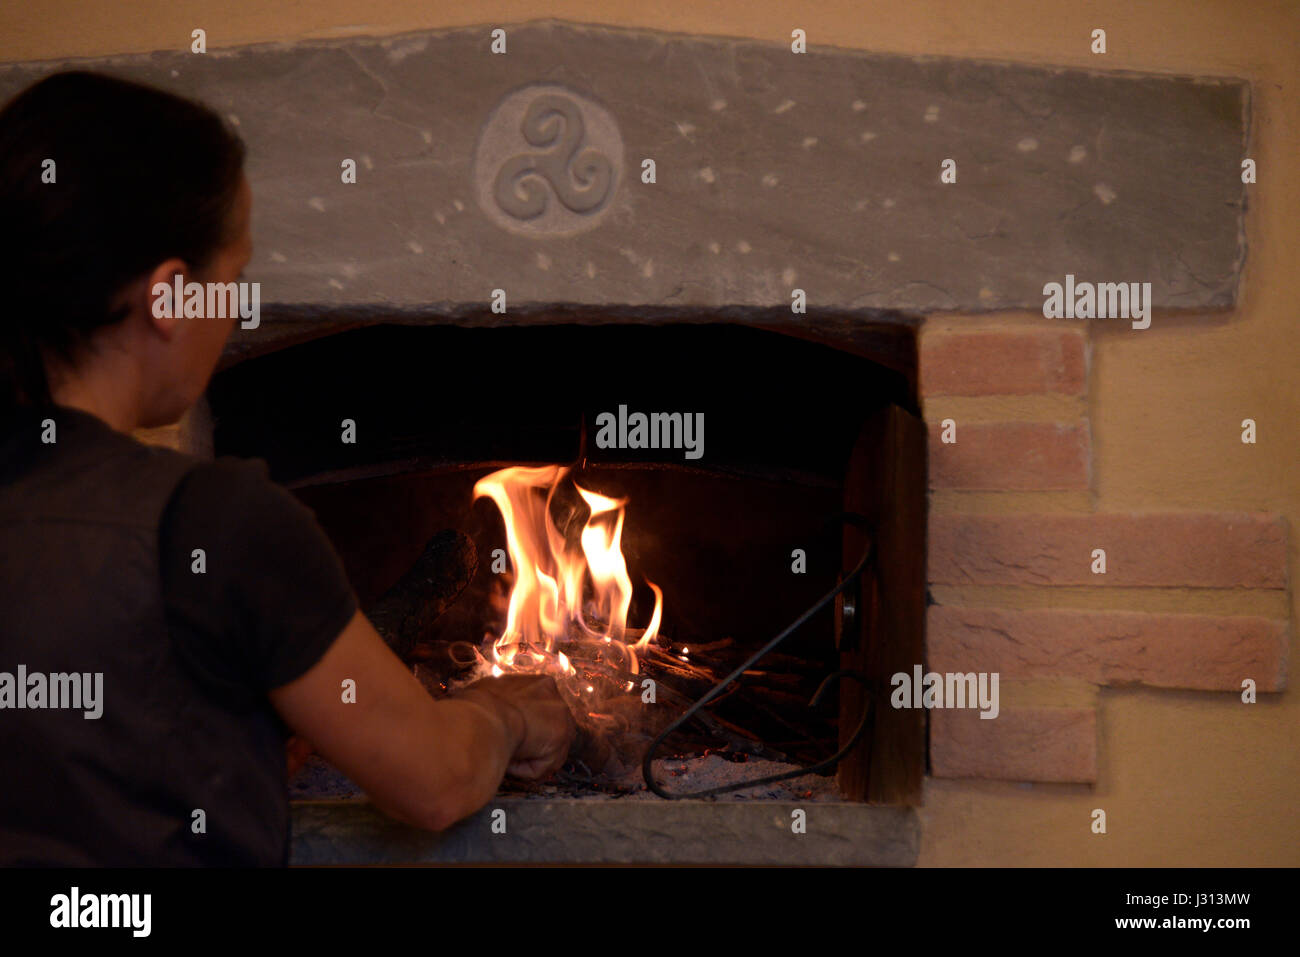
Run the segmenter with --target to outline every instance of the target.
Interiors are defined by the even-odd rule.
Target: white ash
[[[663,789],[674,795],[694,792],[797,770],[796,765],[761,759],[734,761],[712,754],[702,757],[658,759],[652,765],[655,779]],[[611,799],[660,801],[664,799],[646,787],[639,765],[616,778],[600,780],[600,790],[576,788],[563,783],[547,782],[530,786],[524,796],[531,798],[564,798],[606,800]],[[716,795],[715,800],[780,800],[843,801],[833,775],[807,774],[784,780]]]
[[[653,764],[655,779],[663,788],[673,794],[697,791],[795,770],[795,765],[759,759],[732,761],[713,754],[702,757],[658,759]],[[530,799],[553,799],[658,801],[665,800],[646,787],[639,766],[614,779],[602,778],[596,788],[554,779],[546,782],[518,782],[507,780],[500,791],[505,795]],[[789,779],[718,795],[716,800],[775,800],[842,801],[834,775],[808,774]],[[290,783],[289,796],[293,800],[362,799],[365,793],[344,775],[317,755],[311,755]]]

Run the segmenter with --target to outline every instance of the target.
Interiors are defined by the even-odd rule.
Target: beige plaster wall
[[[1276,510],[1300,525],[1300,408],[1296,308],[1300,284],[1295,243],[1300,201],[1297,173],[1300,61],[1300,4],[1241,0],[1077,3],[1073,0],[887,0],[825,0],[805,4],[767,0],[544,2],[537,0],[388,0],[258,3],[158,0],[45,0],[0,5],[0,60],[46,59],[187,47],[192,28],[205,27],[212,48],[275,40],[382,34],[467,24],[499,25],[543,17],[788,42],[791,28],[805,28],[811,42],[891,52],[971,56],[1080,67],[1241,76],[1255,83],[1257,185],[1251,186],[1246,277],[1240,306],[1232,315],[1164,321],[1158,313],[1147,332],[1094,331],[1090,399],[1097,481],[1095,503],[1062,502],[1050,494],[954,495],[951,503],[978,510],[1178,508]],[[922,864],[1300,865],[1300,689],[1246,707],[1232,695],[1133,690],[1102,691],[1100,783],[1096,788],[939,782],[927,787]],[[1294,596],[1229,596],[1134,589],[1116,593],[1083,589],[1070,599],[1081,606],[1165,610],[1214,610],[1294,616]],[[1241,445],[1238,423],[1248,416],[1260,423],[1258,445]],[[1091,835],[1088,814],[1096,806],[1108,811],[1109,834]],[[1109,53],[1090,54],[1089,33],[1098,26],[1108,30]],[[1034,602],[1043,598],[990,592],[972,600]],[[994,317],[1009,323],[1045,321],[1027,313]],[[1298,570],[1294,530],[1288,559],[1292,582]]]

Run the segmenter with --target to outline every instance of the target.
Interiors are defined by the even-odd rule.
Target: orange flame
[[[573,484],[590,513],[577,538],[555,524],[551,507],[569,467],[508,467],[482,478],[474,487],[474,498],[490,497],[504,519],[508,551],[514,576],[505,625],[500,636],[486,640],[483,664],[493,676],[511,672],[542,672],[556,675],[578,697],[596,690],[560,646],[568,648],[588,673],[597,662],[606,669],[638,674],[637,654],[656,638],[662,617],[662,590],[648,581],[656,600],[649,625],[636,638],[626,622],[634,591],[621,549],[625,499],[611,498]]]

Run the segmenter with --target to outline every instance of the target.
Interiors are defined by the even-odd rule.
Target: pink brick
[[[928,581],[939,584],[1039,584],[1050,585],[1235,587],[1280,589],[1286,586],[1286,532],[1281,516],[1255,513],[1167,513],[1074,515],[987,515],[931,514],[929,520]],[[1093,548],[1106,550],[1107,574],[1091,573]]]
[[[1091,783],[1097,780],[1097,736],[1096,711],[1092,708],[1029,707],[1017,709],[1003,708],[996,719],[980,719],[978,709],[935,709],[930,712],[930,743],[931,771],[935,778],[980,778],[1021,781]]]
[[[1280,691],[1285,687],[1289,639],[1289,622],[1259,617],[1163,614],[1055,609],[1013,610],[932,605],[927,614],[927,661],[938,672],[997,672],[1004,680],[1062,676],[1076,677],[1098,685],[1140,684],[1171,688],[1241,691],[1242,679],[1253,678],[1259,691]]]
[[[970,331],[922,333],[920,347],[921,390],[924,396],[1056,393],[1074,395],[1083,393],[1086,383],[1085,336],[1077,330],[1045,329],[987,329]]]
[[[930,423],[929,487],[974,490],[1080,490],[1089,488],[1090,440],[1086,424],[1031,423],[956,424],[956,443],[945,444],[940,441],[942,420]]]

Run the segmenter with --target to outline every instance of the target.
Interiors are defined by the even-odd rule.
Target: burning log
[[[445,530],[432,537],[419,558],[403,577],[367,611],[367,616],[388,645],[405,661],[411,659],[413,651],[429,634],[434,623],[456,600],[470,584],[478,568],[477,551],[473,541],[467,536],[455,530]],[[426,648],[421,651],[433,658],[433,652]]]

